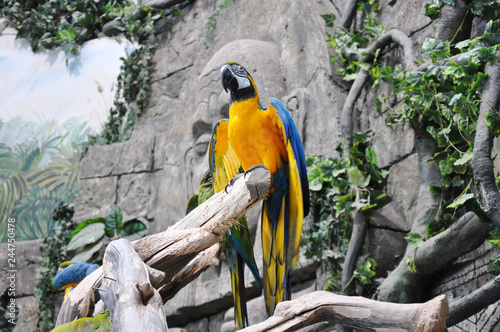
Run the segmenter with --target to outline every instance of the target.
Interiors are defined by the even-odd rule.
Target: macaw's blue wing
[[[95,317],[87,317],[78,319],[72,322],[67,323],[59,326],[51,330],[51,332],[81,332],[85,331],[94,332],[112,332],[113,330],[109,312],[107,309],[103,314],[100,314]]]
[[[246,217],[242,217],[238,222],[238,224],[232,227],[226,236],[226,247],[225,251],[229,264],[235,311],[235,321],[238,329],[248,326],[248,318],[246,306],[244,275],[244,264],[248,266],[254,277],[259,288],[261,287],[259,272],[255,261],[252,244],[247,222]],[[228,119],[223,119],[218,121],[214,127],[210,147],[209,159],[210,169],[212,175],[214,191],[217,192],[222,191],[232,178],[240,172],[241,164],[229,142],[228,137]]]
[[[309,212],[309,192],[305,159],[302,143],[294,122],[285,106],[277,99],[271,98],[268,116],[273,125],[277,127],[281,134],[283,146],[274,148],[282,152],[280,167],[272,174],[273,190],[266,201],[262,214],[262,237],[264,261],[264,293],[268,315],[272,315],[276,304],[282,301],[291,299],[291,276],[293,268],[297,261],[301,239],[303,219]]]
[[[53,285],[57,288],[65,287],[65,297],[72,288],[77,286],[85,277],[89,275],[97,269],[100,265],[83,262],[79,262],[65,261],[59,265],[59,269],[56,275],[53,279]]]
[[[285,106],[277,99],[271,97],[270,102],[271,107],[275,109],[281,119],[282,125],[282,131],[285,138],[288,161],[288,169],[284,171],[287,173],[288,181],[288,200],[287,204],[289,208],[288,215],[288,227],[287,236],[288,240],[287,251],[287,262],[291,262],[291,267],[294,266],[298,258],[299,248],[301,240],[303,218],[308,215],[310,206],[309,197],[309,189],[306,165],[305,156],[302,143],[297,129],[294,122]]]

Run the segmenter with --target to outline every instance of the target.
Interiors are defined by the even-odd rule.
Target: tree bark
[[[354,271],[356,268],[357,260],[359,256],[364,243],[368,227],[368,220],[361,211],[357,211],[353,224],[353,229],[350,240],[349,245],[343,267],[342,274],[341,284],[345,294],[350,295],[354,292],[354,285],[351,281]]]
[[[493,142],[493,135],[485,119],[487,112],[493,110],[498,117],[498,111],[500,104],[500,64],[498,61],[493,64],[487,64],[485,70],[488,74],[484,86],[482,94],[482,101],[480,106],[473,152],[472,165],[474,181],[472,187],[475,196],[481,208],[496,226],[500,228],[500,193],[496,185],[491,153]],[[499,57],[500,53],[498,50],[495,54]]]
[[[446,322],[448,326],[452,326],[472,316],[492,304],[500,300],[500,275],[483,286],[479,289],[452,303],[451,303],[448,317]]]
[[[426,241],[418,248],[409,247],[406,253],[406,255],[414,260],[417,273],[410,271],[406,264],[404,257],[397,267],[382,283],[379,288],[379,293],[378,300],[385,301],[404,303],[417,302],[422,298],[422,291],[426,278],[435,273],[448,267],[459,257],[467,253],[480,246],[488,236],[489,228],[489,224],[482,222],[474,213],[469,212],[452,225],[451,227]]]
[[[242,330],[243,332],[270,331],[295,331],[306,326],[325,321],[364,331],[426,331],[442,332],[446,330],[445,322],[448,310],[448,302],[444,295],[439,296],[432,300],[422,304],[400,304],[379,302],[361,297],[350,297],[322,291],[317,291],[303,296],[294,300],[282,302],[277,305],[274,315],[265,321]]]

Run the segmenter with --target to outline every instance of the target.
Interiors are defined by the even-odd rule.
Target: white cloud
[[[81,49],[78,58],[70,58],[67,67],[65,53],[58,49],[33,53],[27,41],[22,39],[15,39],[14,34],[8,34],[4,32],[0,37],[0,118],[5,122],[17,116],[21,116],[25,120],[49,119],[56,118],[60,124],[74,117],[88,122],[93,129],[98,132],[102,124],[107,118],[112,105],[116,88],[116,79],[119,73],[121,64],[120,57],[124,57],[126,48],[130,51],[134,48],[124,38],[121,44],[112,38],[103,38],[90,41],[84,44]],[[98,92],[97,82],[102,86],[103,90],[102,94]]]

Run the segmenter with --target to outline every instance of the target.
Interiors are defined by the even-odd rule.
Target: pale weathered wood
[[[266,196],[270,188],[270,184],[271,180],[269,171],[263,166],[259,166],[246,173],[223,191],[215,194],[209,199],[199,206],[183,219],[172,226],[167,230],[179,230],[200,227],[222,237],[229,229],[233,225],[252,207]]]
[[[270,186],[271,180],[269,171],[262,167],[257,167],[243,175],[224,191],[216,194],[176,224],[163,232],[151,235],[134,242],[134,247],[141,260],[153,268],[165,272],[165,276],[156,272],[151,281],[154,287],[163,289],[161,294],[164,302],[195,278],[205,269],[216,262],[220,250],[215,250],[221,240],[221,236],[229,230],[245,212],[267,196]],[[94,303],[89,300],[94,287],[100,287],[103,272],[101,267],[82,281],[69,295],[61,307],[56,326],[84,316],[91,311],[87,309]]]
[[[127,239],[120,239],[111,242],[106,249],[103,260],[103,278],[99,292],[104,303],[109,310],[114,330],[123,332],[132,331],[166,332],[168,330],[166,322],[162,299],[158,292],[151,284],[149,270],[136,252],[133,245]]]
[[[350,297],[322,291],[318,291],[303,296],[295,300],[282,302],[277,305],[274,315],[265,321],[242,330],[246,332],[269,331],[295,331],[306,326],[325,321],[350,327],[362,331],[389,331],[440,332],[446,330],[446,318],[448,310],[448,303],[446,297],[442,295],[422,304],[400,304],[381,302],[360,297]]]
[[[215,266],[219,264],[219,256],[224,246],[223,243],[218,243],[201,252],[192,260],[179,272],[172,278],[170,282],[166,283],[163,287],[159,289],[159,292],[165,302],[175,296],[177,292],[197,277],[210,266]]]

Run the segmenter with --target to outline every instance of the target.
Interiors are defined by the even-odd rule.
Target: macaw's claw
[[[245,173],[245,176],[250,173],[256,169],[262,168],[267,170],[267,167],[266,166],[262,164],[258,164],[258,165],[253,166],[248,169]]]
[[[229,182],[225,187],[225,193],[227,194],[229,193],[228,188],[229,190],[229,187],[233,186],[236,181],[242,176],[243,176],[243,173],[239,173],[235,175]]]

